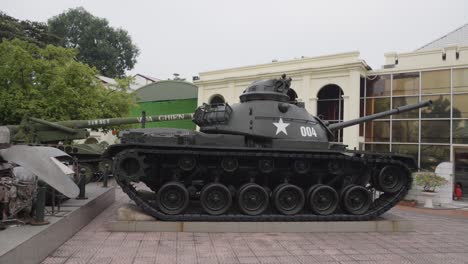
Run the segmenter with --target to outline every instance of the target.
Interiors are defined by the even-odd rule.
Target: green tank
[[[153,122],[192,119],[193,114],[172,114],[166,115],[146,116],[143,111],[142,117],[110,118],[83,120],[73,120],[53,122],[32,117],[24,118],[20,125],[14,125],[0,126],[0,138],[4,138],[12,144],[25,144],[33,146],[43,145],[57,148],[65,152],[78,160],[80,167],[85,168],[88,181],[97,173],[104,171],[106,163],[110,165],[110,160],[102,159],[101,156],[108,146],[107,142],[99,142],[95,139],[90,137],[88,129],[107,128],[123,125],[134,124],[140,124],[143,128],[147,122]],[[85,143],[81,144],[73,144],[73,140],[82,140],[86,139]]]

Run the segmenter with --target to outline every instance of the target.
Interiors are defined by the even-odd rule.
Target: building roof
[[[417,51],[419,51],[437,49],[443,48],[450,45],[468,46],[468,23],[464,25],[433,41],[427,44],[416,50]]]
[[[140,88],[135,91],[137,102],[144,102],[165,101],[185,99],[196,99],[198,96],[198,87],[191,83],[183,81],[165,80],[148,84]]]
[[[113,85],[116,86],[117,84],[117,82],[113,79],[105,76],[99,75],[95,76],[105,84],[109,85]]]
[[[150,81],[155,82],[160,81],[160,79],[146,75],[140,74],[135,74],[134,77],[138,76],[142,76],[141,77]]]

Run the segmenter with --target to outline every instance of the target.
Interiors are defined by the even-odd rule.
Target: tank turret
[[[122,143],[110,146],[103,156],[114,159],[113,172],[117,182],[125,193],[148,213],[161,220],[191,221],[341,221],[373,219],[387,211],[404,198],[411,186],[411,173],[416,167],[413,157],[392,153],[382,153],[348,150],[344,144],[333,142],[332,131],[375,119],[431,105],[430,101],[397,108],[384,112],[335,124],[329,124],[307,112],[302,103],[296,100],[297,95],[291,87],[291,79],[284,75],[280,78],[253,82],[240,96],[240,104],[204,104],[195,111],[193,121],[200,127],[199,131],[161,128],[128,130],[122,134]],[[148,189],[138,189],[145,184],[153,193],[148,195]]]
[[[295,139],[308,142],[327,143],[334,140],[332,130],[339,129],[380,118],[404,112],[431,105],[431,100],[412,105],[399,107],[388,111],[356,119],[334,124],[329,124],[310,114],[305,109],[303,103],[296,101],[297,93],[290,87],[291,79],[283,75],[281,79],[264,80],[252,83],[240,96],[240,104],[231,105],[227,104],[203,105],[196,110],[193,121],[199,126],[201,132],[212,134],[214,133],[239,134],[252,137],[275,139]]]

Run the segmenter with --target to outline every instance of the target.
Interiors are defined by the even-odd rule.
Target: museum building
[[[431,99],[434,104],[429,108],[416,110],[365,123],[358,126],[349,127],[335,133],[335,140],[345,143],[352,149],[393,152],[413,155],[421,169],[434,171],[441,162],[451,162],[454,166],[454,178],[451,182],[463,182],[464,195],[468,195],[468,23],[444,36],[412,52],[397,53],[393,52],[385,54],[385,65],[380,69],[371,69],[356,51],[315,57],[306,57],[285,61],[275,61],[271,63],[204,72],[199,74],[199,80],[194,82],[198,87],[198,104],[226,102],[231,104],[239,102],[239,96],[251,82],[262,79],[277,78],[284,72],[293,79],[292,85],[308,111],[331,123],[344,121],[384,111],[401,106]]]

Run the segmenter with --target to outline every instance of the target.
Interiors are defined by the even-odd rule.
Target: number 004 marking
[[[306,127],[302,126],[300,127],[301,135],[304,137],[313,137],[311,136],[317,137],[317,134],[314,128],[312,127]]]

